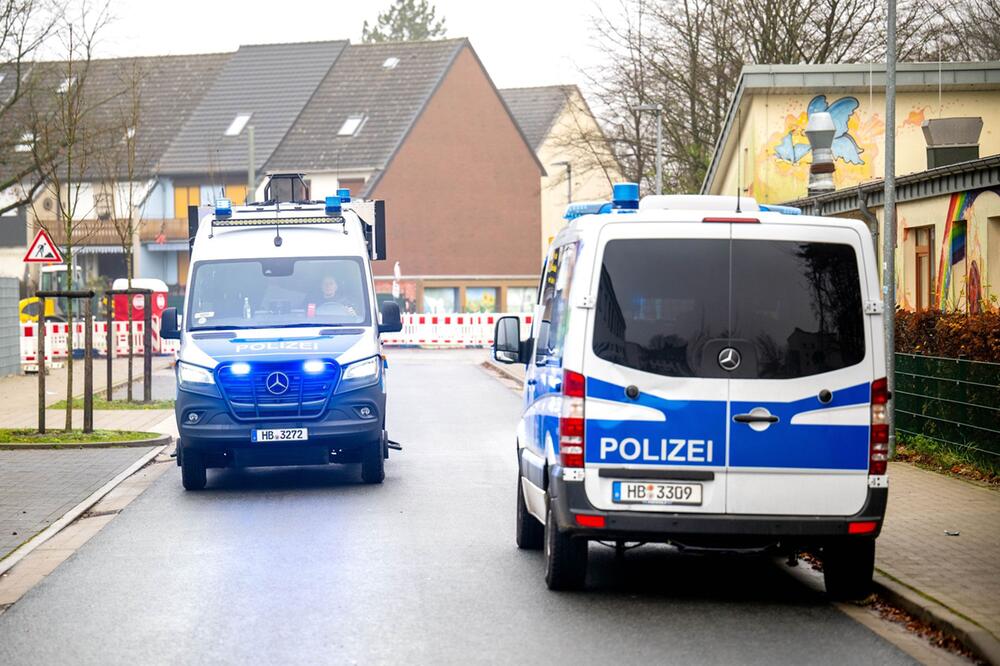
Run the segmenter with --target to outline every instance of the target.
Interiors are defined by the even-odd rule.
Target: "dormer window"
[[[338,136],[356,136],[364,125],[368,117],[364,115],[352,115],[347,118],[341,127],[338,132]]]
[[[233,121],[226,130],[224,134],[231,137],[240,135],[250,118],[252,114],[237,114]]]
[[[395,68],[400,62],[399,58],[395,57],[389,57],[384,61],[382,65],[383,69],[390,70]]]

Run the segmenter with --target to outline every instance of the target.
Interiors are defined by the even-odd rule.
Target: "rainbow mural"
[[[966,212],[976,199],[979,193],[966,191],[952,195],[947,215],[940,259],[938,263],[939,269],[934,301],[937,308],[941,308],[952,283],[954,266],[966,258],[966,239],[967,233]]]

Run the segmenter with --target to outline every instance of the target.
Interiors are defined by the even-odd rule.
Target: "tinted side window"
[[[733,337],[753,345],[758,377],[772,379],[794,378],[827,372],[860,363],[865,355],[864,318],[856,255],[852,247],[844,244],[749,240],[735,240],[733,244]]]
[[[705,367],[708,362],[715,363],[715,354],[704,354],[707,342],[728,335],[729,272],[730,248],[728,239],[632,239],[609,241],[603,259],[595,315],[593,346],[596,355],[610,362],[661,375],[685,377],[718,375],[718,369]]]
[[[544,307],[536,351],[536,363],[561,365],[565,337],[569,321],[569,295],[572,276],[576,264],[577,244],[573,243],[556,249],[549,268],[546,272],[543,303]]]

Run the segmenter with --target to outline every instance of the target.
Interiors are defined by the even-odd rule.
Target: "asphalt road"
[[[912,663],[909,657],[765,559],[681,556],[665,546],[631,550],[620,564],[608,549],[592,544],[592,573],[585,593],[551,593],[544,588],[542,554],[518,551],[513,543],[515,462],[512,436],[519,400],[514,392],[471,362],[476,356],[409,353],[391,356],[390,434],[406,448],[389,459],[384,486],[361,486],[356,468],[274,469],[209,473],[209,491],[185,494],[177,470],[169,471],[63,565],[0,617],[0,664],[57,663],[453,663],[461,661],[513,663]]]

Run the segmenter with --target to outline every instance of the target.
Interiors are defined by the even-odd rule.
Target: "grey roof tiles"
[[[513,116],[533,148],[537,151],[543,142],[556,119],[566,104],[569,97],[575,90],[575,86],[565,85],[503,89],[499,91]]]

